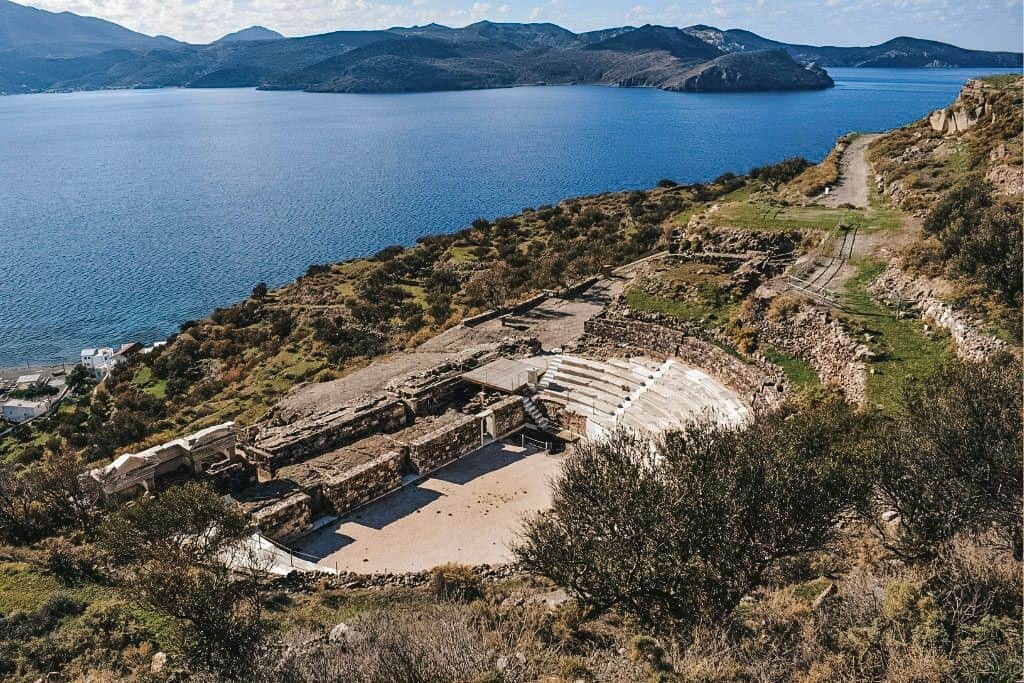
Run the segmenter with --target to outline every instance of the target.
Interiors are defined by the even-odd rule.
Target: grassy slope
[[[919,319],[908,317],[901,319],[895,311],[881,305],[865,289],[885,269],[885,263],[877,259],[868,259],[858,263],[858,275],[848,283],[846,300],[850,313],[847,317],[850,328],[861,341],[865,341],[876,357],[868,365],[868,400],[888,411],[893,409],[899,398],[901,387],[907,379],[924,376],[951,353],[948,335],[932,332],[926,334],[923,323]]]

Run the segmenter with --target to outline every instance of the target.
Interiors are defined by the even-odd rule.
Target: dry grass
[[[853,134],[840,137],[833,148],[822,162],[807,169],[789,183],[789,187],[804,196],[811,197],[821,194],[827,186],[836,186],[840,177],[840,161],[843,154],[854,138]]]

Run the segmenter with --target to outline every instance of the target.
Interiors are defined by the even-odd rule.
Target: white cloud
[[[35,6],[53,11],[68,11],[87,16],[98,16],[147,34],[165,34],[191,42],[209,42],[228,32],[256,24],[265,25],[288,35],[304,35],[346,28],[384,28],[398,24],[410,24],[441,16],[437,11],[431,11],[427,0],[413,0],[394,2],[371,0],[30,0]],[[477,3],[477,14],[482,15],[491,9],[487,3]]]

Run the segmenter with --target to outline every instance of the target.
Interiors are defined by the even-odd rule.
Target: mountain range
[[[780,43],[741,29],[724,30],[702,25],[682,28],[646,25],[576,33],[550,23],[517,24],[483,21],[458,29],[437,24],[366,31],[342,31],[290,38],[260,26],[240,30],[207,45],[187,44],[165,36],[150,37],[107,21],[66,12],[54,13],[0,0],[0,94],[105,88],[190,87],[253,87],[331,92],[401,92],[484,88],[534,84],[598,83],[692,91],[814,89],[834,84],[822,66],[916,67],[939,66],[1020,67],[1021,53],[975,51],[916,38],[899,38],[871,47],[821,47]]]

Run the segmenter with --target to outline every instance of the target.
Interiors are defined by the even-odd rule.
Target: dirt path
[[[843,292],[848,282],[858,273],[858,262],[865,257],[888,259],[898,254],[920,230],[920,220],[904,215],[899,230],[854,229],[839,237],[828,247],[801,257],[795,268],[763,285],[759,291],[759,296],[772,296],[792,290],[803,291],[812,295],[816,292]],[[869,201],[869,184],[871,180],[871,168],[866,155],[868,146],[879,134],[865,134],[856,138],[846,150],[840,162],[841,180],[828,196],[819,198],[820,204],[834,208],[847,204],[863,209],[869,218],[874,212]],[[807,261],[814,263],[809,269],[804,268],[798,282],[789,277]]]
[[[832,189],[829,195],[821,199],[821,203],[827,206],[836,207],[845,204],[850,204],[859,208],[867,208],[869,204],[868,178],[869,172],[869,166],[866,155],[868,145],[879,135],[859,135],[849,146],[843,154],[840,163],[840,181],[838,186]]]

